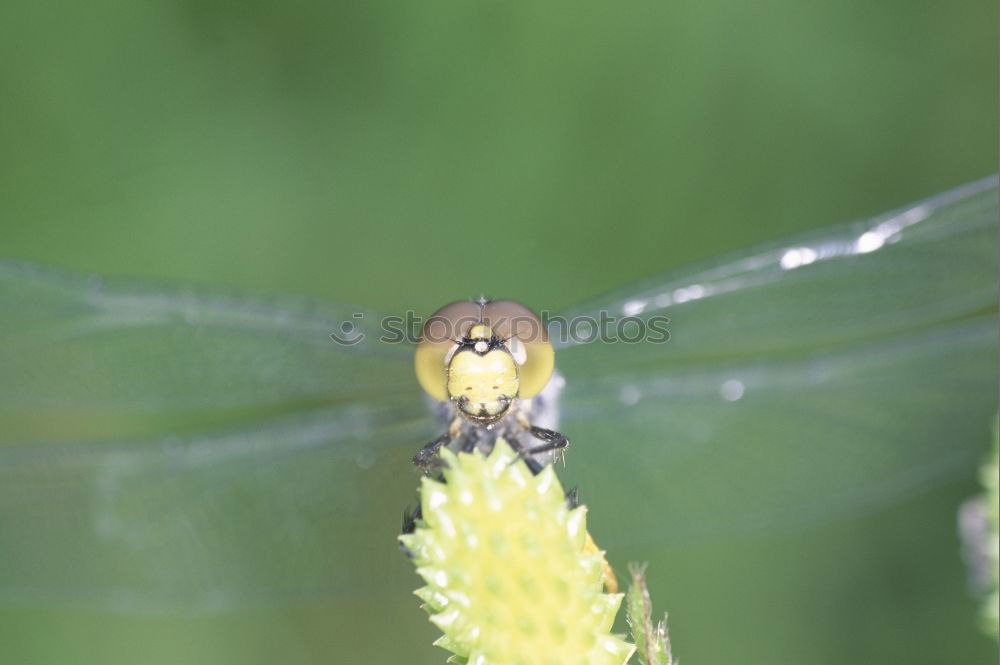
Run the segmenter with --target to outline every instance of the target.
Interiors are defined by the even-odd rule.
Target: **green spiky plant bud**
[[[445,483],[423,478],[421,489],[422,520],[412,534],[400,536],[427,585],[417,591],[432,621],[445,634],[434,643],[455,653],[450,662],[474,665],[582,665],[623,665],[633,653],[634,646],[610,632],[623,595],[603,593],[603,554],[588,545],[585,507],[568,508],[563,490],[551,466],[534,476],[505,441],[499,440],[490,455],[443,453]]]

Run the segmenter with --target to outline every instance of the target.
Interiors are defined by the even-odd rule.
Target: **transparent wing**
[[[664,344],[649,343],[579,344],[560,321],[549,328],[561,351],[557,356],[560,369],[574,376],[603,376],[610,372],[694,364],[701,366],[772,356],[781,357],[897,334],[946,322],[997,306],[997,180],[992,177],[874,219],[818,232],[770,247],[749,251],[703,268],[670,274],[616,292],[565,313],[563,320],[585,317],[597,321],[603,311],[618,318],[632,316],[648,324],[653,317],[669,317],[669,341]],[[577,324],[577,337],[586,339],[589,326]],[[625,325],[625,334],[634,334],[635,326]]]
[[[370,588],[372,579],[391,579],[394,564],[400,575],[411,575],[394,545],[402,507],[412,500],[416,479],[401,478],[415,449],[432,437],[433,429],[412,372],[412,347],[381,341],[380,318],[363,310],[290,298],[269,299],[200,289],[119,284],[11,261],[0,263],[0,453],[0,603],[69,603],[139,612],[198,612],[297,602]],[[222,423],[239,423],[238,429],[218,430]],[[354,344],[337,344],[331,334]]]
[[[911,335],[787,361],[770,360],[709,371],[689,370],[613,376],[567,388],[563,429],[573,440],[568,468],[592,511],[599,536],[609,543],[677,544],[695,539],[720,539],[751,530],[817,525],[837,516],[862,512],[964,474],[973,477],[997,402],[997,321],[988,317]],[[644,496],[641,509],[634,508],[635,496]]]
[[[997,403],[997,188],[993,179],[960,189],[891,215],[755,252],[686,277],[670,277],[578,310],[596,317],[600,309],[642,317],[669,315],[671,338],[666,344],[565,344],[557,359],[567,383],[564,395],[564,429],[573,441],[570,466],[594,511],[612,543],[649,539],[662,544],[694,537],[715,537],[757,527],[811,523],[829,516],[868,508],[964,473],[971,474]],[[622,487],[647,498],[649,510],[632,511],[622,504]]]
[[[264,298],[189,288],[139,286],[74,275],[22,263],[0,261],[0,420],[6,423],[0,441],[102,437],[140,429],[135,424],[153,418],[162,423],[174,414],[192,418],[197,414],[229,412],[254,415],[308,404],[327,403],[394,393],[416,395],[408,344],[383,343],[379,316],[353,308],[292,298]],[[331,334],[354,344],[337,344]]]
[[[198,613],[297,603],[363,591],[370,598],[384,585],[399,589],[411,583],[412,568],[400,554],[395,541],[403,507],[412,500],[417,477],[404,477],[416,444],[429,438],[430,430],[424,407],[400,411],[398,404],[345,404],[229,432],[116,443],[0,447],[0,604],[58,603],[109,608],[133,613],[162,612]]]

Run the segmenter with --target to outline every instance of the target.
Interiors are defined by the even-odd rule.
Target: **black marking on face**
[[[458,346],[454,351],[453,355],[466,350],[471,351],[480,356],[484,356],[492,351],[497,350],[509,351],[504,341],[492,333],[488,341],[484,338],[464,337],[458,342]],[[482,342],[486,342],[485,346],[480,345]]]

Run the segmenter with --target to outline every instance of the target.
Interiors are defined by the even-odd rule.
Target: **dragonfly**
[[[399,515],[419,476],[410,458],[442,430],[413,373],[413,345],[385,339],[381,314],[345,305],[287,296],[263,296],[210,288],[118,281],[11,260],[0,262],[0,605],[37,604],[108,608],[125,612],[215,612],[393,593],[413,581],[395,546]],[[997,180],[994,176],[885,214],[799,236],[623,287],[562,312],[562,317],[668,317],[667,343],[605,343],[553,336],[558,394],[557,428],[571,439],[565,466],[591,508],[591,529],[607,549],[732,538],[758,530],[805,528],[889,504],[974,471],[997,403]],[[334,343],[347,330],[356,344]],[[619,510],[623,499],[643,507]]]

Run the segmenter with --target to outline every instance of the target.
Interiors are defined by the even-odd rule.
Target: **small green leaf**
[[[987,631],[996,636],[1000,635],[1000,582],[998,568],[1000,564],[1000,425],[994,420],[993,445],[992,457],[982,466],[981,477],[985,490],[983,497],[986,508],[986,530],[987,534],[985,546],[990,578],[989,584],[990,588],[983,603],[983,621]]]
[[[666,623],[666,613],[662,620],[654,625],[652,619],[652,604],[645,577],[645,564],[633,564],[629,566],[632,581],[626,597],[626,615],[641,665],[674,665]]]

